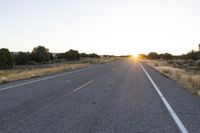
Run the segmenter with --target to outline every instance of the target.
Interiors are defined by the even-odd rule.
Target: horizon
[[[59,1],[36,0],[24,1],[26,0],[15,1],[9,0],[0,2],[0,30],[0,48],[7,48],[11,51],[15,52],[20,51],[27,51],[31,52],[33,48],[39,45],[45,46],[50,52],[61,53],[73,49],[77,50],[81,53],[96,53],[100,55],[126,55],[142,53],[147,55],[149,52],[166,53],[170,53],[174,55],[180,55],[188,52],[192,50],[198,50],[198,45],[200,41],[199,37],[200,33],[200,8],[199,10],[200,2],[196,0],[188,1],[176,1],[171,0],[167,1],[160,1],[154,0],[150,2],[146,0],[138,1],[140,2],[126,0],[126,1],[113,0],[101,1],[94,0],[92,1],[84,1],[77,0],[73,1],[57,0]]]
[[[166,53],[170,54],[174,56],[178,56],[181,55],[186,54],[192,51],[200,51],[198,50],[192,49],[189,51],[185,53],[179,54],[174,54],[166,52],[161,53],[153,51],[151,51],[147,53],[138,53],[124,54],[100,54],[93,52],[85,52],[83,51],[81,52],[75,49],[69,49],[63,52],[53,52],[49,50],[50,53],[57,54],[64,53],[70,50],[75,50],[79,52],[81,54],[82,53],[91,54],[95,53],[94,54],[102,55],[101,56],[105,55],[109,55],[113,56],[111,55],[116,56],[130,56],[137,57],[142,54],[147,55],[152,52],[154,52],[158,54],[166,54]],[[24,51],[18,50],[20,51],[11,51],[9,52],[13,53],[23,52],[28,53],[26,52],[31,53],[32,51],[33,50],[29,51]],[[35,47],[41,46],[43,45],[39,45]],[[200,50],[200,47],[199,48]]]

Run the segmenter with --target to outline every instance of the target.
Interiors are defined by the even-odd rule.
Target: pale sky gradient
[[[174,54],[180,54],[185,53],[193,49],[197,50],[200,39],[200,0],[0,0],[0,48],[4,47],[8,48],[12,51],[32,51],[33,47],[40,45],[48,47],[51,52],[63,52],[71,49],[75,49],[81,52],[104,54],[116,54],[147,53],[153,51],[160,53],[167,52]]]

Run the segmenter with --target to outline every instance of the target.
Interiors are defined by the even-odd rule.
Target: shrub
[[[38,63],[34,61],[28,61],[27,64],[30,65],[37,65]]]
[[[37,46],[39,47],[35,47],[32,52],[31,54],[31,58],[32,60],[40,63],[44,63],[50,60],[50,56],[49,51],[48,49],[42,46]]]
[[[55,58],[58,59],[65,59],[65,53],[59,53],[55,55]]]
[[[188,64],[183,64],[183,66],[186,70],[189,66]]]
[[[20,52],[15,55],[14,56],[14,60],[16,64],[20,65],[27,64],[28,61],[30,61],[30,54],[27,52],[28,53],[24,52]]]
[[[88,57],[93,58],[100,58],[100,56],[94,53],[90,54],[89,53]]]
[[[185,55],[186,59],[191,59],[196,60],[200,59],[200,51],[192,51],[194,50],[191,51]]]
[[[54,60],[55,58],[53,54],[54,53],[49,53],[50,59],[50,60]]]
[[[168,53],[164,53],[166,54],[161,54],[160,57],[161,59],[170,60],[174,57],[170,54]]]
[[[97,54],[93,53],[92,54],[80,53],[80,57],[83,58],[99,58],[101,57]]]
[[[198,60],[197,60],[195,64],[196,66],[200,66],[200,59]]]
[[[79,60],[80,58],[80,56],[78,51],[74,50],[70,49],[72,50],[70,50],[66,52],[65,53],[65,59],[70,60],[68,61]]]
[[[11,68],[13,67],[14,62],[12,54],[10,53],[8,49],[4,48],[0,49],[0,69]]]
[[[182,65],[188,62],[185,61],[187,60],[182,59],[178,59],[177,62],[180,64],[178,65]]]
[[[174,63],[174,60],[168,60],[167,63],[172,64]]]
[[[147,56],[148,59],[159,59],[159,55],[155,52],[150,52]]]
[[[193,66],[195,62],[193,59],[190,59],[187,61],[188,65]]]
[[[80,53],[80,57],[83,58],[87,58],[88,56],[88,54],[84,53]]]

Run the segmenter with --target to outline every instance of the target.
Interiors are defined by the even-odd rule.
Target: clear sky
[[[40,45],[46,46],[52,52],[63,52],[71,49],[75,49],[81,52],[104,54],[117,54],[146,53],[153,51],[160,53],[165,52],[169,52],[173,54],[180,54],[185,53],[193,49],[197,50],[200,39],[200,0],[0,0],[0,48],[4,47],[8,48],[12,51],[32,51],[33,47]]]

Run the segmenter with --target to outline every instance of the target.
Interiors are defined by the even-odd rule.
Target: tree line
[[[42,64],[56,62],[67,61],[71,61],[78,60],[81,58],[97,58],[101,57],[97,54],[93,53],[92,54],[80,53],[76,50],[70,49],[71,50],[64,52],[66,53],[60,53],[53,55],[53,53],[49,52],[49,49],[44,47],[45,46],[38,46],[34,48],[33,48],[32,52],[20,52],[14,53],[9,51],[9,49],[3,48],[0,49],[0,69],[12,68],[15,65],[21,65],[32,64],[30,65],[38,64]]]
[[[143,54],[139,54],[139,57],[142,58],[150,59],[154,60],[161,59],[169,60],[176,59],[183,59],[188,60],[190,59],[195,60],[199,60],[200,58],[200,51],[195,51],[193,50],[187,53],[188,54],[177,55],[173,55],[169,53],[159,54],[155,52],[151,52],[148,54],[147,55]]]
[[[76,50],[70,49],[70,50],[63,53],[60,53],[53,55],[53,53],[49,52],[49,49],[44,47],[45,46],[38,46],[34,48],[33,48],[32,52],[21,52],[13,53],[9,51],[9,50],[5,48],[1,48],[0,51],[0,69],[11,68],[15,65],[24,65],[28,64],[32,65],[39,64],[52,63],[56,62],[69,61],[79,60],[81,58],[99,58],[101,57],[97,54],[93,53],[92,54],[80,53]],[[176,59],[195,60],[200,60],[200,51],[196,51],[192,50],[186,54],[178,55],[173,55],[169,53],[159,54],[155,52],[150,52],[150,53],[146,55],[144,54],[140,54],[139,57],[142,58],[157,60],[158,59],[162,59],[169,60]],[[102,57],[112,57],[115,55],[105,55]]]

